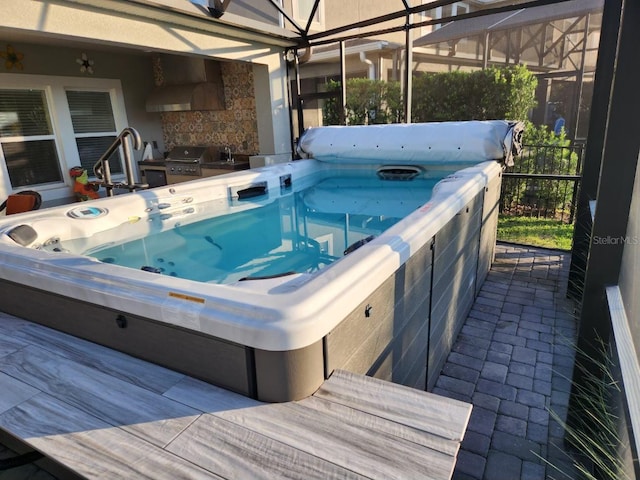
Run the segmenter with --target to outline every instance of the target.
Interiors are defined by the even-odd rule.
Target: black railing
[[[500,212],[504,215],[526,216],[555,219],[568,223],[573,223],[575,215],[585,144],[577,143],[571,146],[547,145],[524,145],[521,155],[515,158],[515,166],[506,168],[503,177],[500,205]]]

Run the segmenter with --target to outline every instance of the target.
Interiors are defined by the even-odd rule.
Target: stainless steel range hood
[[[146,111],[153,112],[187,111],[204,110],[221,110],[225,108],[224,90],[223,86],[220,63],[212,60],[198,58],[163,55],[160,59],[164,81],[164,85],[151,92],[146,102]]]

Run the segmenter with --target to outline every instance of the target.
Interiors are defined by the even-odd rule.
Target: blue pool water
[[[370,177],[347,176],[326,178],[301,191],[292,191],[274,199],[251,199],[255,207],[227,215],[218,216],[194,223],[179,225],[172,229],[116,245],[110,244],[104,248],[92,248],[87,254],[104,262],[202,282],[229,283],[244,279],[260,278],[291,273],[311,273],[343,257],[346,251],[375,237],[428,201],[437,179],[416,178],[409,181],[393,181]]]

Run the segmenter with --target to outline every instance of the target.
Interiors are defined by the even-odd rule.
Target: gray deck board
[[[28,345],[29,344],[19,339],[2,334],[0,334],[0,357],[10,354]]]
[[[263,407],[252,408],[240,411],[229,411],[215,414],[225,419],[271,438],[277,438],[282,442],[296,449],[321,458],[326,458],[343,467],[348,468],[368,478],[390,479],[395,478],[447,478],[451,467],[450,456],[435,450],[429,452],[429,463],[424,462],[425,448],[419,445],[393,435],[382,429],[370,429],[365,426],[374,424],[368,420],[369,415],[362,412],[354,411],[351,419],[328,415],[320,410],[309,409],[305,406],[308,398],[297,402],[269,405],[267,415]]]
[[[17,405],[39,393],[39,390],[3,373],[0,373],[0,392],[3,392],[0,396],[0,412],[3,412]]]
[[[469,415],[470,405],[344,371],[335,371],[315,395],[296,402],[266,404],[62,333],[1,315],[0,320],[0,346],[7,345],[0,359],[0,428],[73,472],[90,479],[271,478],[313,479],[346,478],[415,478],[450,479]]]
[[[302,401],[305,408],[317,410],[321,414],[334,418],[349,425],[356,425],[371,432],[383,432],[388,435],[431,449],[449,456],[455,456],[459,448],[459,442],[442,438],[429,432],[395,422],[379,416],[364,413],[360,411],[337,403],[328,401],[319,397],[313,396]]]
[[[126,355],[106,347],[36,324],[29,324],[15,333],[14,337],[19,340],[33,345],[37,345],[54,353],[81,364],[95,368],[114,377],[118,378],[158,393],[164,392],[186,376],[185,375],[151,363]]]
[[[46,394],[41,393],[24,402],[18,406],[0,415],[0,426],[15,435],[28,440],[31,446],[74,471],[89,478],[174,480],[180,478],[206,479],[219,478],[210,472],[164,450],[156,448],[150,443],[119,428],[115,428],[103,421]]]
[[[0,359],[0,371],[101,419],[114,426],[120,426],[160,446],[164,446],[185,428],[194,421],[200,412],[94,369],[71,361],[36,346],[30,346]]]
[[[251,407],[266,404],[257,400],[241,395],[190,377],[186,377],[164,393],[164,396],[206,413],[211,413],[233,409]]]
[[[471,412],[471,405],[443,397],[423,392],[400,385],[392,384],[373,378],[342,371],[336,371],[332,376],[330,382],[325,382],[314,396],[363,410],[371,414],[386,418],[404,425],[410,425],[446,439],[461,441]]]
[[[254,431],[252,424],[244,426],[240,423],[229,422],[215,415],[203,415],[192,426],[169,445],[168,450],[218,473],[225,478],[240,479],[259,479],[286,478],[304,480],[308,479],[343,478],[363,478],[353,472],[335,465],[331,459],[326,459],[306,453],[279,441],[280,435],[276,435],[277,439]],[[268,421],[272,405],[255,408],[268,410],[263,415],[257,414],[264,421]]]

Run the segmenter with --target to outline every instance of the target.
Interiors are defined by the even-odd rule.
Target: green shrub
[[[524,66],[517,65],[503,68],[493,67],[482,70],[467,72],[428,73],[416,76],[413,81],[412,118],[414,122],[484,120],[502,119],[525,120],[530,109],[536,105],[535,94],[538,79]]]
[[[398,123],[402,120],[403,107],[400,83],[396,81],[387,82],[379,80],[372,80],[364,78],[347,79],[345,114],[347,125]],[[326,101],[323,110],[323,120],[325,125],[336,125],[340,123],[339,101],[333,98]],[[327,86],[327,91],[336,91],[340,89],[340,82],[330,80]]]
[[[520,155],[515,160],[515,166],[506,170],[529,174],[568,175],[576,174],[579,159],[577,154],[570,147],[571,142],[566,137],[564,133],[557,135],[544,125],[536,126],[527,121],[523,137],[523,149]],[[504,177],[501,199],[501,210],[521,215],[530,215],[552,217],[559,211],[564,211],[570,209],[573,196],[573,182],[568,180],[556,180],[533,178],[525,179]]]
[[[524,66],[519,65],[500,68],[495,67],[471,72],[455,72],[419,74],[413,78],[412,122],[419,122],[508,119],[521,120],[527,119],[529,110],[535,106],[535,91],[538,79]],[[346,91],[345,119],[347,124],[397,123],[403,121],[403,101],[400,82],[356,78],[347,80]],[[340,124],[339,100],[333,98],[326,101],[323,110],[324,125]],[[327,91],[336,91],[340,89],[340,82],[330,80],[327,85]]]

